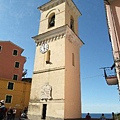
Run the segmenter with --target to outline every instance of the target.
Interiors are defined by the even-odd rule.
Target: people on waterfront
[[[6,112],[6,108],[4,104],[5,103],[4,100],[1,100],[0,103],[0,120],[3,120],[5,118]]]
[[[88,113],[87,112],[86,119],[86,120],[90,120],[91,118],[90,114]]]
[[[11,106],[10,106],[8,110],[7,111],[7,120],[12,120],[13,116],[13,110]]]
[[[15,118],[16,113],[17,111],[15,107],[13,108],[13,112],[12,119],[14,120]]]
[[[100,120],[106,120],[106,119],[103,113],[102,114],[100,118]]]
[[[113,111],[112,114],[112,119],[115,120],[115,116]]]

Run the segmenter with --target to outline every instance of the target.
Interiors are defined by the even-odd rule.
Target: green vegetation
[[[120,120],[120,113],[116,114],[115,115],[115,120]]]

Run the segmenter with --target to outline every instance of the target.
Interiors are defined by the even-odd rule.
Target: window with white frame
[[[18,75],[13,75],[13,80],[18,80]]]
[[[0,53],[2,50],[2,46],[0,46]]]
[[[20,63],[19,62],[15,62],[15,68],[19,68]]]
[[[6,95],[5,102],[6,103],[11,103],[12,101],[12,95]]]
[[[13,50],[13,55],[16,56],[18,55],[18,51],[17,50]]]
[[[8,82],[8,88],[9,90],[13,90],[14,86],[14,83],[10,82]]]

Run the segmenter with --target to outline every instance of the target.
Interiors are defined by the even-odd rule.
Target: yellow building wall
[[[6,95],[11,95],[12,97],[11,103],[5,103],[6,108],[9,108],[10,106],[12,107],[16,107],[17,111],[17,114],[15,115],[19,116],[20,115],[20,111],[21,113],[24,109],[24,108],[28,106],[30,95],[31,83],[20,81],[10,80],[4,79],[0,79],[0,100],[6,100]],[[10,82],[14,83],[14,85],[13,90],[8,89],[8,83]]]

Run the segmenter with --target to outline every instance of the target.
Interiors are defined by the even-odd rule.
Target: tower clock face
[[[41,45],[40,47],[40,51],[43,55],[46,51],[47,53],[48,48],[49,50],[49,45],[46,43],[45,43]]]

